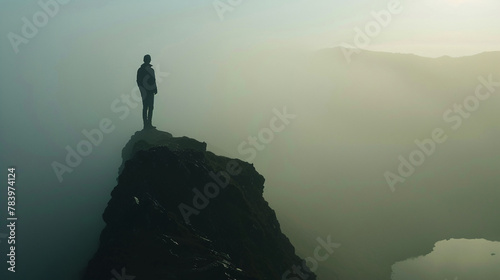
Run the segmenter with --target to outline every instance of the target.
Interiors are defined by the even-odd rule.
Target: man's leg
[[[148,109],[146,104],[143,104],[143,124],[145,129],[148,125],[147,113],[147,109]]]
[[[149,98],[148,107],[148,124],[150,127],[154,127],[152,125],[152,118],[154,106],[154,94],[151,94]]]
[[[147,98],[147,94],[144,89],[140,88],[141,95],[142,99],[143,106],[142,115],[144,128],[147,128],[148,124],[147,114],[148,108]]]

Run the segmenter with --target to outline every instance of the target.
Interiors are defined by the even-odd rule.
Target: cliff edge
[[[304,262],[295,253],[294,247],[282,232],[275,214],[263,197],[264,179],[251,164],[239,160],[218,156],[206,150],[206,144],[187,137],[174,137],[169,133],[151,129],[136,132],[122,151],[123,163],[120,168],[117,186],[113,189],[110,200],[103,214],[106,225],[101,234],[99,247],[85,271],[84,280],[136,279],[159,280],[183,279],[190,280],[247,280],[282,279],[285,272],[295,271],[301,278],[315,280],[316,276],[305,267]]]

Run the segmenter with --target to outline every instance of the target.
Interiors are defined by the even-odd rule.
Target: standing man
[[[151,61],[151,57],[148,53],[147,55],[145,55],[143,60],[144,62],[140,67],[137,72],[137,84],[140,90],[143,103],[143,117],[144,129],[157,128],[152,125],[152,119],[154,100],[154,95],[157,94],[157,89],[154,70],[152,68]]]

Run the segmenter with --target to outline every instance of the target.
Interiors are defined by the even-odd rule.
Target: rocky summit
[[[103,214],[106,225],[101,234],[98,250],[88,264],[83,276],[83,280],[175,280],[262,280],[266,279],[273,280],[292,277],[296,274],[294,279],[316,279],[315,275],[307,269],[303,260],[298,257],[290,241],[282,232],[275,214],[263,197],[264,179],[251,164],[238,160],[216,155],[206,150],[206,144],[187,137],[174,137],[169,133],[151,129],[136,132],[122,150],[123,163],[119,170],[118,182],[111,194],[111,198]]]

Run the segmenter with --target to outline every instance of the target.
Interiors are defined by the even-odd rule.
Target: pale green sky
[[[208,0],[184,1],[107,1],[106,2],[73,0],[60,7],[60,11],[50,20],[48,25],[40,29],[40,34],[63,30],[70,31],[76,35],[80,33],[88,34],[99,29],[103,26],[110,30],[118,30],[125,25],[132,24],[138,21],[154,20],[154,24],[149,27],[151,32],[164,35],[164,40],[177,41],[203,33],[208,36],[227,39],[245,44],[273,44],[295,46],[304,46],[314,49],[328,48],[344,43],[353,44],[356,28],[363,30],[373,19],[372,12],[387,10],[392,0],[377,0],[373,1],[361,0],[350,1],[326,0],[308,1],[304,0],[242,1],[233,7],[228,4],[219,5],[221,12],[216,11],[217,4],[229,2]],[[418,1],[400,0],[402,12],[392,15],[391,21],[371,38],[367,49],[413,53],[428,56],[450,55],[459,56],[500,49],[500,39],[497,35],[497,28],[500,24],[500,19],[497,14],[500,7],[500,2],[492,0],[426,0]],[[22,17],[31,18],[41,8],[34,2],[26,2],[2,0],[9,8],[1,10],[3,41],[4,45],[10,45],[7,36],[8,32],[20,33],[23,24]],[[35,41],[50,40],[50,36],[46,35],[38,37],[38,33]],[[168,32],[167,26],[175,26],[178,33]]]
[[[500,40],[497,35],[497,28],[500,24],[500,19],[496,12],[500,7],[500,2],[492,0],[463,1],[440,0],[406,1],[393,1],[400,4],[402,11],[392,15],[388,24],[372,37],[368,49],[419,54],[425,56],[438,56],[445,55],[458,56],[479,53],[485,51],[500,50]],[[392,1],[384,0],[368,1],[364,0],[350,1],[331,1],[327,0],[313,1],[297,0],[291,1],[245,1],[233,11],[225,14],[225,22],[235,28],[248,33],[250,25],[257,32],[248,34],[266,36],[267,42],[295,44],[317,49],[330,47],[345,43],[352,44],[356,35],[355,28],[363,30],[374,19],[371,13],[386,10]]]

